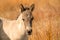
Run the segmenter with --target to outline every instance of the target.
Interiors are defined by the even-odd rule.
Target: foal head
[[[20,7],[21,7],[22,19],[24,23],[26,30],[26,32],[29,36],[31,34],[32,30],[32,18],[33,20],[32,12],[34,8],[34,4],[33,4],[28,8],[29,7],[24,7],[21,3]]]

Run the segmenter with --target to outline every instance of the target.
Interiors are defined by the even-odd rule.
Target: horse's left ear
[[[33,3],[30,7],[30,11],[33,11],[35,6]]]
[[[24,10],[24,7],[21,3],[19,7],[21,8],[21,12],[25,11]]]

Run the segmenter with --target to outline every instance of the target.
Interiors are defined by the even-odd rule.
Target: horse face
[[[28,7],[24,8],[22,4],[21,6],[21,10],[22,14],[22,19],[24,23],[26,30],[26,31],[29,36],[32,32],[32,18],[33,20],[32,12],[34,8],[34,4],[32,4],[30,8],[26,8]]]

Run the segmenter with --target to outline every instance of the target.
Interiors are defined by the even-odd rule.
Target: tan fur
[[[15,20],[11,21],[13,20],[3,20],[3,27],[4,31],[8,36],[11,40],[14,40],[22,38],[20,37],[24,35],[25,35],[25,29],[23,21],[21,19],[22,15],[21,14],[20,19],[19,21]]]
[[[30,26],[30,23],[29,22],[31,18],[30,18],[26,16],[27,14],[25,13],[26,14],[21,13],[23,14],[20,14],[17,20],[8,20],[8,19],[0,18],[1,19],[2,19],[3,23],[3,29],[4,31],[8,36],[11,40],[20,40],[22,38],[23,40],[27,40],[27,36],[26,32],[32,29]],[[23,19],[24,17],[26,21],[21,20]],[[31,14],[28,15],[29,17],[30,15]],[[23,36],[23,38],[21,37]],[[26,10],[26,12],[27,12],[27,11]]]

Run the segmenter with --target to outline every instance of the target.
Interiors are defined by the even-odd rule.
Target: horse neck
[[[17,22],[20,24],[18,25],[25,26],[23,20],[22,19],[22,15],[21,13],[17,19]]]
[[[19,28],[23,29],[24,28],[25,28],[24,22],[23,22],[22,18],[22,14],[20,14],[20,15],[17,19],[17,21],[19,25],[18,24]]]

